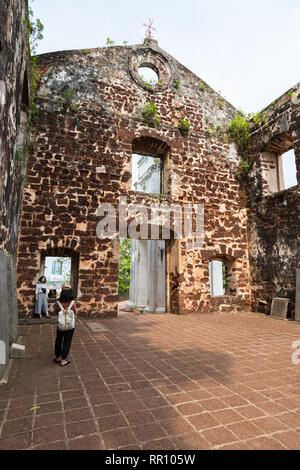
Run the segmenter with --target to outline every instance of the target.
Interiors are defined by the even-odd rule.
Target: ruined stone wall
[[[254,128],[252,134],[253,156],[255,162],[249,180],[245,184],[248,190],[249,257],[251,266],[252,288],[252,308],[269,314],[273,296],[290,298],[289,317],[294,318],[296,279],[296,268],[299,268],[300,258],[299,259],[300,248],[299,244],[300,230],[299,224],[300,214],[299,180],[300,175],[300,85],[299,83],[264,110],[266,119],[261,125]],[[298,185],[283,191],[280,183],[281,175],[279,156],[293,148],[295,152],[298,181]]]
[[[18,232],[18,221],[21,192],[21,186],[18,155],[16,151],[18,136],[20,128],[23,90],[28,84],[24,84],[24,77],[26,65],[26,29],[24,24],[27,2],[7,0],[0,3],[0,28],[1,32],[0,55],[0,127],[1,131],[0,152],[0,173],[1,177],[0,198],[0,248],[15,255]]]
[[[34,285],[42,270],[42,261],[44,254],[76,254],[78,258],[78,297],[80,314],[88,316],[113,316],[117,314],[119,240],[99,239],[95,230],[100,219],[97,209],[101,203],[111,203],[118,209],[119,196],[126,196],[129,208],[136,202],[148,208],[154,203],[177,204],[181,206],[185,203],[204,204],[205,224],[204,246],[200,249],[187,250],[185,239],[170,242],[167,263],[168,299],[169,310],[180,312],[228,309],[233,305],[250,304],[250,283],[247,238],[247,219],[244,195],[234,176],[239,160],[235,147],[223,138],[222,129],[228,125],[234,109],[206,84],[153,43],[143,45],[51,53],[40,56],[39,71],[42,76],[39,92],[39,119],[33,133],[32,146],[27,168],[27,183],[24,193],[18,254],[18,293],[20,314],[29,315],[33,313]],[[133,143],[137,138],[146,153],[152,145],[168,149],[165,164],[165,187],[163,195],[150,195],[131,191],[131,161]],[[209,291],[208,261],[217,258],[226,260],[230,269],[231,289],[221,298],[211,298]],[[143,121],[140,111],[148,99],[155,103],[160,121],[158,127],[152,127]],[[160,80],[157,85],[150,87],[139,78],[136,68],[145,63],[158,71]],[[189,133],[183,137],[176,126],[181,118],[187,118],[191,125]]]
[[[0,340],[6,344],[6,362],[8,358],[8,352],[9,344],[17,338],[17,315],[15,261],[17,245],[20,205],[22,190],[22,176],[19,167],[23,165],[23,154],[17,152],[23,130],[21,130],[22,96],[24,100],[24,77],[26,65],[26,31],[24,23],[27,10],[27,1],[3,0],[0,4],[0,137],[0,263],[1,289],[0,314]],[[1,375],[1,363],[0,365],[0,377]]]

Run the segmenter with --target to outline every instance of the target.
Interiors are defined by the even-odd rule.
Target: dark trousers
[[[69,353],[72,341],[73,333],[74,333],[74,329],[65,331],[60,331],[62,330],[57,329],[57,333],[55,345],[55,355],[57,358],[60,357],[64,360],[66,359]]]

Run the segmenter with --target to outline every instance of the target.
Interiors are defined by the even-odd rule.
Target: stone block
[[[108,332],[109,330],[107,329],[102,325],[98,322],[87,322],[86,324],[89,329],[92,333],[97,333]]]
[[[106,167],[104,166],[99,166],[101,167],[96,167],[96,173],[101,174],[105,174],[106,172]]]
[[[289,299],[283,298],[278,298],[274,297],[272,301],[270,316],[275,318],[282,319],[286,319],[288,306],[289,302]]]
[[[10,358],[13,359],[23,358],[25,355],[25,346],[20,344],[14,343],[11,346],[10,354]]]

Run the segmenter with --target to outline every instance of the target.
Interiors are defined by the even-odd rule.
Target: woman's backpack
[[[72,301],[68,307],[64,308],[62,304],[59,301],[57,302],[61,310],[59,311],[58,316],[58,329],[62,331],[64,331],[71,330],[75,328],[75,315],[73,310],[71,310],[72,306],[74,305],[74,301]]]

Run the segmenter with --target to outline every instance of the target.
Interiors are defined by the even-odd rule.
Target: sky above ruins
[[[299,31],[300,17],[300,0],[252,0],[248,2],[241,0],[154,0],[148,2],[141,0],[114,0],[113,2],[98,0],[35,0],[31,2],[36,17],[40,18],[45,27],[44,38],[38,45],[37,53],[71,49],[82,49],[106,46],[106,38],[110,38],[118,45],[122,45],[124,40],[131,44],[139,44],[144,40],[146,28],[142,25],[151,18],[154,22],[154,38],[158,40],[159,46],[201,78],[233,105],[247,113],[258,112],[300,81],[300,35]]]

